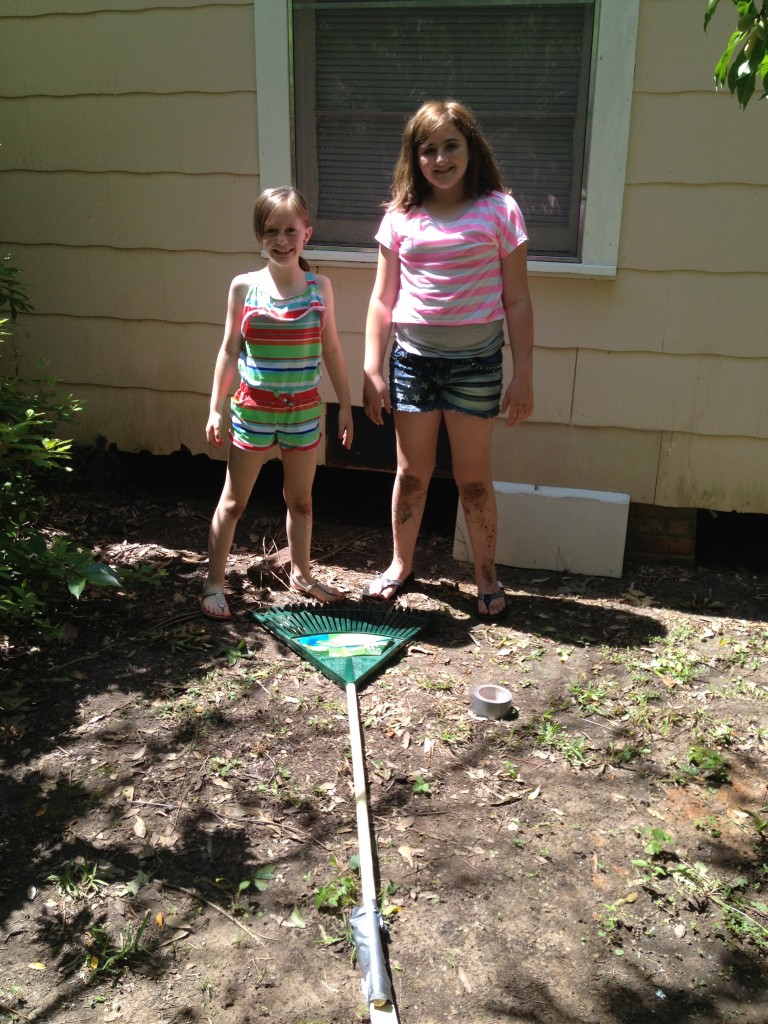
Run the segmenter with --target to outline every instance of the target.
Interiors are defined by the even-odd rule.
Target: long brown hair
[[[262,192],[255,202],[253,218],[254,232],[257,240],[260,244],[264,236],[267,222],[274,211],[279,208],[284,207],[302,221],[306,227],[311,227],[311,221],[309,207],[307,201],[301,192],[295,188],[286,186],[269,189]],[[299,260],[299,266],[306,272],[311,269],[309,263],[300,255]]]
[[[391,206],[404,212],[422,204],[430,189],[419,165],[418,147],[436,130],[447,122],[451,122],[467,140],[469,160],[464,180],[466,197],[475,198],[496,191],[504,191],[503,177],[490,145],[484,137],[474,114],[468,107],[452,99],[440,101],[431,100],[424,103],[411,118],[404,129],[400,154],[394,170]]]

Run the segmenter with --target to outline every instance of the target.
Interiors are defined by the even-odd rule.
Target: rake
[[[352,757],[362,896],[362,906],[353,909],[350,920],[359,962],[363,976],[362,987],[369,1009],[371,1024],[399,1024],[382,944],[383,921],[377,903],[362,740],[356,689],[422,630],[432,618],[431,614],[365,607],[343,603],[321,611],[307,606],[283,608],[253,613],[253,618],[346,691]]]

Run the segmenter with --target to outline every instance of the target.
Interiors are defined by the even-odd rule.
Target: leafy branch
[[[714,69],[715,86],[721,89],[727,84],[731,94],[736,93],[740,107],[744,110],[755,91],[758,78],[764,90],[759,99],[765,99],[768,93],[768,15],[765,2],[759,9],[753,0],[730,0],[737,9],[737,25],[728,42],[727,46]],[[720,0],[708,0],[703,26],[706,31]]]

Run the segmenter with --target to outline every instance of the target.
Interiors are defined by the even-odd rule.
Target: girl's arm
[[[508,426],[513,426],[527,419],[533,413],[533,315],[527,277],[527,244],[524,243],[501,259],[502,277],[502,296],[513,359],[513,379],[505,391],[501,405],[501,412],[506,413]]]
[[[400,260],[396,252],[380,244],[376,278],[370,301],[366,324],[363,401],[366,414],[376,424],[383,425],[382,407],[388,414],[392,412],[388,388],[383,375],[384,360],[389,340],[392,322],[392,313],[400,286]]]
[[[222,446],[221,428],[221,414],[222,406],[237,371],[237,366],[242,344],[240,330],[244,303],[248,288],[247,275],[240,275],[233,280],[229,291],[226,324],[223,339],[217,357],[215,365],[206,434],[208,442],[215,446]]]
[[[322,275],[316,275],[317,288],[322,296],[326,311],[325,322],[321,338],[322,344],[322,358],[339,403],[338,426],[338,436],[345,448],[351,448],[353,437],[353,423],[346,362],[338,336],[335,318],[333,291],[330,280]]]

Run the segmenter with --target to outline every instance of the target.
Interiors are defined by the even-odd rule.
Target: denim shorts
[[[484,418],[492,418],[499,414],[502,385],[502,353],[500,349],[490,355],[466,359],[412,355],[396,343],[390,357],[389,391],[393,410],[407,412],[456,411]]]

